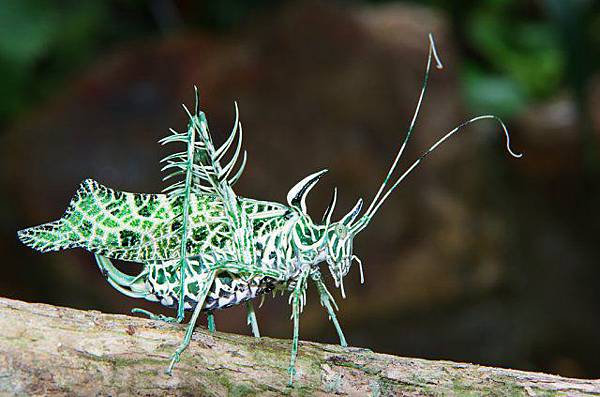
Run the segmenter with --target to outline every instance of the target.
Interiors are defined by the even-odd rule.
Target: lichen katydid
[[[168,373],[189,343],[195,324],[202,310],[207,312],[209,329],[215,331],[213,311],[243,303],[247,305],[247,321],[256,337],[260,336],[252,299],[271,291],[288,291],[292,310],[293,336],[289,370],[291,383],[294,377],[299,333],[299,318],[305,304],[308,284],[314,283],[319,293],[321,303],[336,328],[341,345],[348,345],[334,311],[338,307],[322,278],[320,264],[326,263],[336,285],[345,298],[344,280],[353,262],[357,262],[364,283],[362,263],[353,251],[353,239],[366,228],[387,198],[423,159],[465,126],[483,119],[493,119],[499,123],[506,137],[506,148],[513,157],[521,157],[511,150],[507,128],[499,118],[489,115],[472,118],[447,133],[426,151],[392,182],[392,178],[411,135],[424,97],[432,63],[442,68],[431,36],[424,80],[414,115],[398,152],[383,182],[362,216],[362,199],[338,221],[331,221],[338,196],[336,188],[320,223],[314,222],[307,212],[305,198],[327,170],[316,172],[299,181],[287,194],[287,204],[249,199],[237,195],[232,187],[241,176],[246,162],[246,152],[242,152],[242,128],[236,103],[236,119],[231,133],[221,146],[215,146],[210,135],[206,116],[200,109],[197,89],[194,113],[184,107],[190,119],[185,132],[174,132],[161,140],[161,144],[180,143],[185,149],[163,159],[163,170],[171,172],[163,179],[181,178],[158,195],[116,191],[91,180],[83,181],[62,219],[19,231],[20,241],[42,252],[81,247],[93,253],[102,272],[113,287],[127,296],[148,299],[176,309],[176,317],[167,317],[139,309],[133,310],[153,319],[174,322],[182,322],[186,309],[193,312],[184,339],[172,356]],[[111,259],[131,261],[143,264],[143,270],[136,276],[125,275],[112,264]],[[231,159],[222,165],[222,161],[236,143]]]

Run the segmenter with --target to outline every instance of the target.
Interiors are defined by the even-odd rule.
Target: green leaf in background
[[[40,1],[25,0],[23,1],[6,1],[0,8],[0,53],[2,57],[9,60],[13,63],[23,65],[31,62],[48,50],[49,45],[53,40],[60,21],[57,14],[52,10],[42,6]]]
[[[289,0],[218,0],[212,1],[138,0],[116,1],[94,0],[3,0],[0,9],[0,85],[3,94],[0,98],[0,127],[16,118],[20,112],[32,106],[64,84],[66,79],[99,55],[101,51],[133,38],[170,34],[172,28],[214,30],[219,34],[243,26],[247,17],[256,14],[272,12]],[[446,11],[459,48],[466,53],[462,59],[469,59],[471,63],[465,66],[462,76],[469,105],[482,111],[510,115],[519,104],[547,100],[565,89],[575,89],[583,99],[587,81],[600,62],[597,49],[600,44],[600,3],[589,0],[548,0],[534,1],[512,0],[407,0],[399,2],[416,3]],[[385,3],[389,0],[361,0],[367,3]]]
[[[20,111],[42,97],[67,75],[83,63],[98,45],[98,34],[105,24],[109,23],[102,1],[68,2],[56,2],[41,0],[4,1],[0,9],[0,84],[2,91],[0,98],[0,125],[11,119]],[[39,69],[43,63],[43,70]]]
[[[473,64],[468,64],[464,66],[462,80],[465,99],[468,104],[470,109],[475,113],[487,113],[491,112],[505,118],[509,118],[513,116],[523,109],[528,97],[524,89],[515,79],[502,75],[494,75],[487,72]]]
[[[500,88],[516,84],[523,88],[523,93],[529,100],[537,100],[546,98],[556,93],[562,83],[562,77],[564,69],[564,55],[561,49],[558,34],[554,26],[546,21],[527,19],[517,12],[519,5],[517,1],[504,0],[491,2],[482,2],[480,7],[473,11],[467,27],[467,34],[471,43],[480,53],[490,74],[489,79]],[[471,83],[482,76],[473,77],[474,70],[469,70]],[[502,74],[503,83],[498,82],[497,74]],[[474,105],[478,102],[478,98],[470,98],[475,100]],[[472,95],[477,93],[469,88]],[[479,73],[484,73],[482,68]],[[482,92],[486,91],[485,87]]]

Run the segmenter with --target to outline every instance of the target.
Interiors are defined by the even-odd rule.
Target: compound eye
[[[336,234],[340,237],[339,238],[343,239],[347,236],[348,232],[348,228],[344,225],[342,224],[338,224],[335,229]]]

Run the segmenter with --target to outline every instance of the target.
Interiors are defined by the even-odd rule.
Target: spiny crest
[[[291,207],[307,215],[306,198],[311,189],[314,187],[324,174],[329,171],[325,169],[307,176],[290,189],[287,195],[287,201],[290,206]]]
[[[225,142],[220,147],[215,148],[209,131],[208,124],[205,114],[199,109],[199,97],[197,87],[195,87],[195,103],[193,115],[184,104],[183,107],[189,118],[187,132],[179,132],[170,128],[172,134],[158,141],[163,145],[170,143],[182,143],[186,145],[186,150],[172,154],[162,159],[160,163],[166,163],[161,170],[171,172],[162,179],[166,181],[183,175],[183,179],[169,186],[162,191],[173,197],[182,196],[191,193],[207,193],[218,194],[221,190],[224,183],[230,186],[234,185],[242,175],[247,159],[247,151],[243,152],[241,164],[235,173],[233,172],[238,161],[242,146],[242,126],[239,120],[238,104],[234,102],[236,118],[233,128]],[[220,162],[229,150],[237,137],[237,145],[231,159],[222,167]]]

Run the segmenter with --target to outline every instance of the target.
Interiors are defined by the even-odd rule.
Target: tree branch
[[[551,395],[600,395],[600,381],[571,379],[550,375],[448,362],[396,357],[372,352],[366,349],[350,348],[306,342],[301,343],[297,366],[298,374],[293,388],[287,388],[290,341],[265,338],[258,341],[251,337],[222,333],[211,335],[204,329],[197,328],[191,344],[170,377],[164,373],[170,355],[181,341],[185,327],[121,315],[104,314],[96,311],[83,311],[41,304],[33,304],[0,298],[0,394],[77,395],[282,395],[323,395],[327,394],[384,396],[391,395],[426,396],[435,395],[522,395],[526,396]]]

